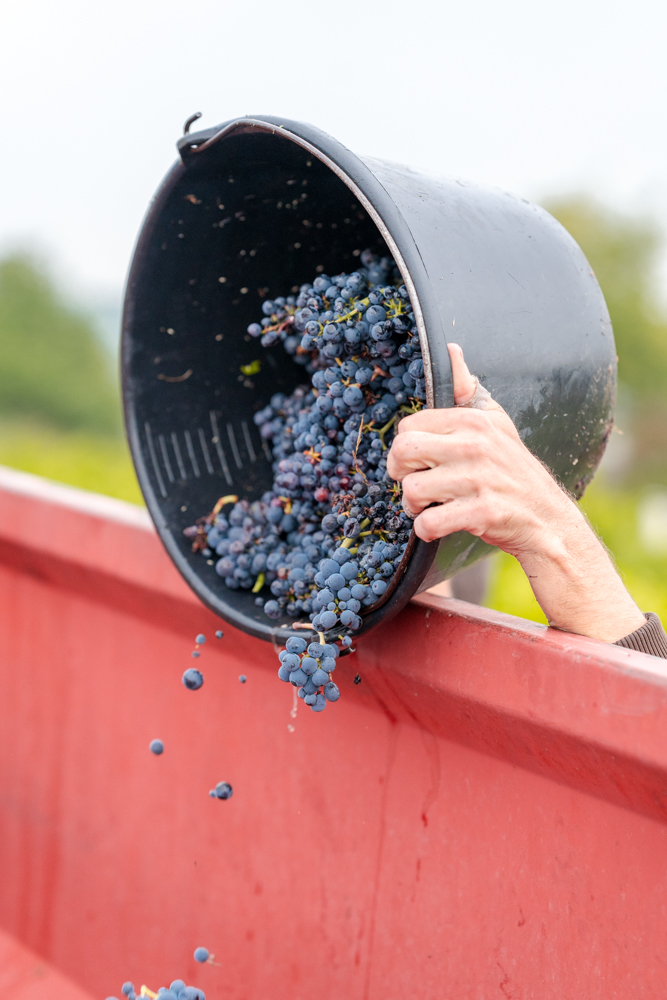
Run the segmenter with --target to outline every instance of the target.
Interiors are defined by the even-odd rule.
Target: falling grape
[[[184,673],[182,677],[182,682],[187,689],[191,690],[198,690],[203,685],[204,679],[200,671],[195,668],[188,668]]]
[[[225,800],[231,798],[233,791],[232,786],[226,782],[219,782],[209,793],[210,796],[218,799]]]

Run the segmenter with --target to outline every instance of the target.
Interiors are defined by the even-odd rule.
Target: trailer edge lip
[[[360,645],[354,659],[340,662],[343,675],[362,673],[363,687],[346,686],[345,697],[360,697],[368,710],[388,712],[392,717],[663,822],[667,821],[667,662],[633,650],[558,631],[539,624],[459,601],[423,592],[397,618]],[[180,635],[214,628],[219,619],[204,607],[176,571],[142,508],[0,467],[0,563],[15,574],[36,577],[46,586],[69,590]],[[227,657],[274,670],[275,660],[266,644],[237,630],[228,631],[224,649]]]

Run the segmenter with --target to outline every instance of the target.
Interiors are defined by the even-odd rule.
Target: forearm
[[[551,625],[556,628],[613,643],[645,624],[645,618],[626,589],[605,549],[579,510],[564,494],[563,502],[554,514],[553,523],[546,526],[539,545],[534,548],[514,553],[525,571],[537,600]]]

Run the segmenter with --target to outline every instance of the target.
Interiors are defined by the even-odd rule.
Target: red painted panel
[[[0,995],[15,1000],[80,1000],[93,1000],[93,997],[11,936],[0,930]]]
[[[8,476],[0,493],[0,924],[100,998],[116,993],[126,977],[155,988],[178,975],[205,988],[209,1000],[407,1000],[429,998],[663,998],[667,992],[665,956],[667,734],[667,665],[650,657],[559,633],[457,602],[424,597],[381,633],[370,636],[340,666],[342,699],[317,717],[300,706],[292,720],[292,692],[278,681],[271,647],[229,630],[221,643],[211,638],[218,621],[191,598],[141,517],[119,505],[91,507],[74,490],[44,497],[39,484]],[[188,693],[180,682],[197,630],[210,636],[199,662],[206,678],[202,690]],[[231,781],[235,796],[225,803],[209,799],[208,790],[219,780]],[[208,946],[221,966],[197,966],[191,955],[196,945]],[[163,757],[150,755],[147,742],[157,735],[166,743]]]

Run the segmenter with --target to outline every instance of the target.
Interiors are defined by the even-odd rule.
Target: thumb
[[[448,348],[452,370],[453,380],[453,392],[455,405],[488,410],[496,410],[504,412],[502,407],[494,400],[486,389],[480,385],[478,378],[471,374],[465,361],[461,347],[455,343],[449,343]]]
[[[463,351],[457,343],[447,343],[452,370],[454,400],[456,405],[461,405],[470,401],[474,395],[477,387],[477,379],[470,372],[464,359]]]

